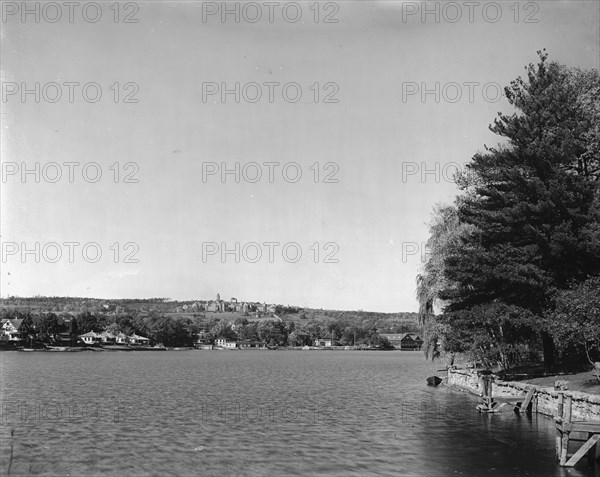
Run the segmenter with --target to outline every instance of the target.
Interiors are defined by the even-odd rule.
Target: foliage
[[[558,291],[555,297],[555,307],[546,318],[546,326],[555,339],[561,352],[572,348],[583,349],[591,364],[600,360],[600,276],[593,276],[580,283],[576,283],[570,289]]]
[[[540,63],[527,66],[527,80],[518,77],[504,92],[516,113],[499,115],[489,129],[507,140],[506,144],[475,154],[458,182],[463,192],[452,206],[436,208],[430,231],[430,258],[418,280],[418,296],[424,321],[431,320],[434,300],[442,304],[443,314],[433,319],[441,325],[426,327],[425,352],[432,357],[439,356],[439,343],[447,351],[468,353],[478,359],[504,367],[515,363],[523,346],[544,343],[545,362],[551,364],[553,343],[542,324],[542,317],[552,305],[552,296],[573,281],[579,282],[600,270],[600,241],[598,132],[600,128],[598,97],[600,78],[597,72],[576,70],[548,61],[546,52],[539,52]]]
[[[243,312],[209,313],[184,313],[175,311],[185,304],[197,311],[196,303],[206,305],[207,301],[176,302],[163,299],[137,300],[106,300],[86,298],[52,297],[37,297],[30,298],[12,297],[0,300],[0,317],[9,318],[33,317],[34,324],[41,320],[43,329],[51,327],[49,314],[57,318],[59,326],[58,333],[69,332],[75,344],[77,337],[90,331],[98,332],[107,331],[114,335],[121,333],[126,335],[137,334],[149,338],[152,344],[162,344],[169,347],[190,346],[198,339],[199,331],[203,343],[214,343],[218,338],[284,346],[300,346],[311,345],[319,338],[332,338],[335,345],[348,346],[388,346],[387,341],[380,338],[379,333],[420,332],[416,313],[384,313],[356,311],[319,310],[277,305],[272,317],[256,312],[246,317]],[[56,336],[42,333],[35,325],[32,334],[39,341],[52,343]]]

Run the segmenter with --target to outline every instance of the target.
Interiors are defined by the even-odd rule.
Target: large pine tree
[[[462,246],[454,248],[444,260],[445,287],[438,296],[447,303],[444,319],[459,336],[461,330],[484,329],[495,335],[493,339],[506,342],[542,332],[546,364],[552,363],[553,346],[549,335],[539,328],[538,320],[550,306],[549,299],[556,290],[565,289],[573,281],[583,281],[587,276],[600,274],[600,214],[598,210],[600,177],[599,118],[600,78],[597,71],[580,71],[547,61],[546,52],[539,52],[539,64],[527,66],[527,80],[518,77],[504,92],[515,110],[514,114],[500,114],[490,129],[507,140],[504,144],[475,155],[468,167],[468,173],[463,182],[464,194],[456,200],[459,222],[468,225],[468,233],[462,234]],[[486,309],[495,309],[496,313],[488,313]]]

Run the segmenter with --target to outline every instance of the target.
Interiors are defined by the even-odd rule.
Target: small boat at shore
[[[428,385],[433,386],[437,386],[442,382],[442,378],[441,378],[437,376],[431,376],[426,379]]]

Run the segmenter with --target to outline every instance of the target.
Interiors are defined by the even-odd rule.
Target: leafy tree
[[[219,321],[214,324],[210,331],[216,338],[235,339],[237,336],[236,332],[232,328],[230,323],[223,321]]]
[[[106,329],[107,332],[110,333],[115,336],[123,332],[123,331],[117,322],[114,322],[110,324]]]
[[[126,315],[121,315],[116,318],[115,322],[118,332],[116,333],[121,332],[127,335],[130,335],[136,333],[141,333],[140,326],[132,316]],[[116,327],[112,327],[113,331]]]
[[[175,347],[192,346],[197,333],[197,328],[191,319],[183,319],[179,320],[164,316],[155,315],[149,318],[148,329],[148,333],[153,342],[162,344],[168,347]]]
[[[442,350],[437,346],[442,338],[441,332],[446,328],[442,326],[436,326],[434,314],[434,307],[444,307],[444,302],[441,298],[442,290],[447,290],[454,285],[448,278],[446,272],[446,264],[449,257],[454,251],[463,246],[463,238],[474,228],[459,221],[458,209],[455,205],[450,206],[438,204],[434,208],[429,228],[430,236],[426,245],[429,252],[428,259],[422,268],[422,272],[417,277],[417,299],[419,303],[419,323],[424,329],[425,339],[423,349],[426,356],[431,359],[439,356]]]
[[[105,323],[103,319],[97,315],[95,315],[88,311],[85,311],[78,314],[77,318],[80,334],[84,334],[90,332],[90,331],[99,332],[103,331],[105,327]]]
[[[239,329],[237,333],[239,339],[246,341],[259,341],[258,326],[257,322],[252,322]]]
[[[260,340],[264,343],[283,345],[287,341],[287,337],[285,333],[285,325],[280,321],[269,320],[265,320],[260,322],[257,329]]]
[[[446,335],[444,342],[450,350],[462,349],[459,342],[470,343],[469,350],[482,352],[485,359],[495,360],[505,367],[516,357],[514,351],[521,339],[535,341],[540,331],[541,319],[555,290],[564,289],[571,280],[581,280],[600,269],[600,225],[597,208],[599,190],[597,140],[600,126],[597,95],[600,82],[598,72],[584,72],[548,62],[546,52],[539,52],[541,62],[527,67],[527,81],[519,77],[504,91],[516,113],[499,115],[490,129],[507,140],[507,144],[476,154],[458,181],[464,193],[457,198],[455,208],[443,209],[432,229],[432,254],[419,281],[418,292],[423,316],[431,315],[434,299],[443,302],[444,316],[439,320],[443,326],[427,328]],[[553,340],[542,329],[546,365],[553,362]],[[426,339],[426,352],[436,353],[434,341]]]
[[[487,367],[498,366],[504,369],[519,361],[520,353],[526,346],[528,342],[528,332],[535,320],[533,315],[527,310],[513,305],[507,305],[500,301],[487,303],[453,312],[446,313],[440,318],[440,323],[448,325],[445,330],[445,337],[447,350],[455,353],[459,352],[464,353],[474,361],[482,361]]]
[[[547,317],[546,325],[558,344],[561,352],[570,348],[583,349],[587,358],[592,365],[600,359],[600,276],[594,276],[568,289],[557,292],[555,304],[555,308]]]
[[[356,326],[345,326],[341,332],[341,335],[339,339],[339,345],[346,346],[355,345],[355,340]]]
[[[306,331],[308,334],[312,342],[325,335],[325,333],[322,329],[321,323],[317,321],[311,320],[305,326]]]
[[[70,334],[71,346],[73,346],[77,343],[79,334],[80,334],[78,321],[76,317],[72,317],[70,324],[69,332]]]
[[[55,335],[60,332],[61,328],[57,315],[53,313],[42,314],[39,318],[37,326],[41,336],[44,341],[52,340]]]
[[[23,315],[20,330],[27,342],[28,340],[30,347],[36,334],[36,327],[30,314]]]
[[[248,319],[244,316],[240,317],[238,317],[234,322],[234,323],[236,326],[237,327],[243,327],[247,325],[248,325],[249,322]]]
[[[298,327],[288,335],[288,344],[291,346],[304,346],[310,344],[310,338],[307,332]]]

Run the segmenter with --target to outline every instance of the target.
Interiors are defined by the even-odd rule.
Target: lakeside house
[[[100,333],[96,333],[92,331],[89,332],[81,335],[78,337],[86,344],[98,344],[102,342],[102,336]]]
[[[313,346],[318,347],[332,347],[332,343],[333,344],[331,339],[326,339],[318,338],[314,340]]]
[[[84,343],[89,345],[100,344],[113,344],[126,345],[128,344],[136,346],[148,346],[150,342],[150,339],[139,335],[133,334],[127,337],[124,333],[120,333],[116,336],[107,331],[100,333],[91,331],[81,335],[79,337]]]
[[[423,341],[420,336],[414,333],[406,333],[390,334],[380,333],[380,336],[386,338],[395,349],[416,351],[421,350],[422,345]]]
[[[134,334],[128,337],[129,344],[137,346],[148,346],[151,340],[147,338],[136,334]]]
[[[24,319],[3,319],[0,328],[0,340],[4,341],[15,342],[23,341],[22,324]]]
[[[197,333],[196,338],[197,336],[195,343],[197,345],[206,344],[210,344],[209,339],[208,333],[204,330],[201,330]]]
[[[239,341],[236,346],[240,349],[252,349],[265,348],[265,346],[262,342],[258,341],[255,341],[246,340],[242,341]]]
[[[222,338],[218,338],[220,339],[215,340],[215,345],[222,348],[227,349],[236,349],[237,347],[237,341],[233,341]]]
[[[55,336],[55,340],[56,342],[62,344],[66,344],[64,345],[71,343],[72,339],[71,333],[69,332],[61,332],[56,335]]]

